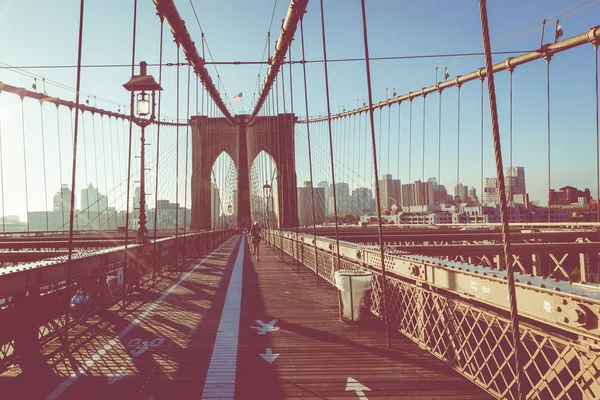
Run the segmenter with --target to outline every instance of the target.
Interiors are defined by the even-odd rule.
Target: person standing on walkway
[[[256,261],[259,261],[259,249],[260,243],[262,239],[262,232],[259,224],[256,220],[250,231],[250,235],[252,239],[253,249],[253,254],[256,255]]]

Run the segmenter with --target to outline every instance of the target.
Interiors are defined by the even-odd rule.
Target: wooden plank
[[[339,322],[337,291],[324,280],[317,287],[313,271],[301,266],[297,273],[297,266],[286,256],[286,262],[281,261],[279,252],[263,245],[259,262],[253,261],[248,256],[245,271],[236,393],[236,399],[279,398],[360,399],[359,395],[350,384],[347,392],[348,377],[352,378],[369,389],[364,392],[365,398],[402,398],[487,399],[491,397],[399,333],[392,336],[393,348],[387,348],[383,326],[379,320],[371,319],[357,323]],[[252,327],[257,325],[256,320],[266,322],[275,319],[278,330],[259,335]],[[260,356],[266,354],[266,349],[279,356],[270,364]]]

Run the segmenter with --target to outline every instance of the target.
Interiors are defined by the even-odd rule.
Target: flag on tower
[[[237,103],[242,102],[242,92],[240,92],[240,93],[234,96],[233,99],[234,103]]]

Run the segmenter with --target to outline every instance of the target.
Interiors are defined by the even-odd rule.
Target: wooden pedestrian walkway
[[[378,320],[370,319],[362,323],[340,322],[336,289],[323,279],[317,287],[314,271],[294,263],[287,255],[282,261],[280,251],[266,247],[261,249],[260,261],[253,262],[248,258],[248,266],[244,272],[244,281],[240,343],[236,388],[236,399],[276,399],[287,398],[310,399],[384,399],[489,399],[488,395],[412,342],[399,334],[392,336],[392,348],[387,348],[383,324]],[[256,319],[265,322],[277,321],[271,325],[279,329],[262,334],[251,326],[257,326]],[[273,354],[265,359],[260,355]],[[267,362],[277,355],[273,362]]]
[[[194,398],[217,399],[342,399],[388,398],[393,399],[485,399],[489,396],[413,343],[399,334],[392,337],[392,348],[387,348],[382,324],[375,319],[355,324],[339,322],[336,290],[323,280],[318,286],[313,272],[295,263],[263,244],[259,261],[253,260],[246,241],[236,235],[208,256],[193,263],[185,270],[168,275],[153,286],[132,297],[126,309],[115,306],[72,330],[69,355],[57,340],[41,349],[36,366],[14,366],[0,376],[0,399],[190,399]]]

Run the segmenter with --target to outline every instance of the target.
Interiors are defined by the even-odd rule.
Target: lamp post
[[[145,206],[146,208],[145,193],[145,127],[155,120],[155,103],[154,99],[155,91],[162,90],[161,86],[157,83],[152,75],[147,75],[147,63],[143,60],[140,64],[140,74],[132,77],[123,87],[129,91],[137,94],[137,98],[136,113],[138,117],[133,117],[133,121],[141,130],[141,144],[140,157],[141,161],[140,174],[139,224],[135,243],[144,244],[149,243],[148,232],[146,225],[147,220]]]
[[[269,226],[269,199],[271,196],[272,187],[266,181],[263,187],[263,197],[265,198],[266,202],[266,222],[267,228],[271,228]]]

